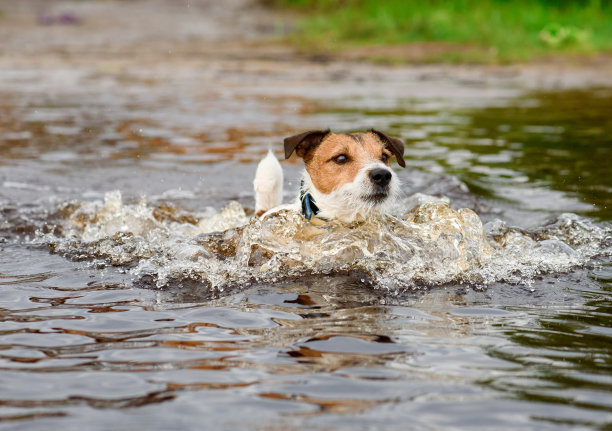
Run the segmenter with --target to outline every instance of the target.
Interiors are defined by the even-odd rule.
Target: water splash
[[[106,193],[104,202],[71,203],[62,208],[65,216],[61,235],[41,234],[38,239],[49,245],[53,251],[74,259],[97,260],[128,269],[140,283],[161,287],[189,282],[203,283],[216,292],[228,289],[312,275],[345,273],[356,274],[375,287],[395,292],[450,283],[463,283],[475,286],[484,286],[494,282],[527,283],[539,274],[565,272],[587,264],[599,255],[612,256],[612,230],[607,225],[597,225],[573,214],[563,214],[553,221],[530,232],[507,226],[500,219],[483,226],[477,214],[468,209],[455,210],[444,200],[420,196],[406,200],[401,217],[387,216],[349,225],[333,222],[320,226],[313,225],[293,210],[283,210],[262,220],[248,217],[240,204],[231,201],[221,212],[210,215],[189,214],[170,207],[154,207],[143,200],[134,204],[123,204],[120,192]]]

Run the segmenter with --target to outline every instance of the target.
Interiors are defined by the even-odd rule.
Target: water
[[[2,68],[0,83],[0,251],[0,426],[4,429],[313,429],[606,429],[612,422],[611,340],[612,286],[610,207],[611,91],[606,88],[536,91],[511,79],[468,81],[450,74],[431,75],[429,70],[356,66],[349,72],[341,65],[215,59],[205,65],[195,62],[145,68],[128,62],[118,67],[83,64],[68,69],[54,65],[43,72],[25,65]],[[398,171],[404,185],[401,212],[391,217],[355,225],[310,226],[293,213],[282,213],[261,222],[250,219],[254,203],[250,184],[258,160],[270,146],[280,156],[282,136],[323,125],[338,130],[384,129],[407,140],[407,170]],[[285,201],[295,197],[301,164],[291,161],[283,163],[286,175]]]

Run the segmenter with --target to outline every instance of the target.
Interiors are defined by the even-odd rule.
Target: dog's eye
[[[386,164],[389,160],[390,156],[388,154],[384,153],[383,153],[381,157],[381,161]]]
[[[335,163],[340,165],[344,164],[350,160],[346,154],[341,154],[333,158],[332,159]]]

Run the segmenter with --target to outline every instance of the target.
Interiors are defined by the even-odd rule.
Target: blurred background
[[[578,59],[610,52],[612,45],[612,6],[605,0],[489,0],[413,1],[391,0],[379,1],[357,0],[230,0],[223,2],[204,0],[80,0],[76,1],[42,0],[9,1],[1,0],[0,5],[4,52],[20,49],[22,53],[53,49],[65,52],[85,46],[108,53],[130,46],[139,50],[161,50],[179,46],[193,54],[213,49],[201,45],[224,41],[265,42],[272,52],[271,42],[288,44],[293,50],[312,55],[327,55],[394,63],[408,62],[505,63],[538,59],[571,56]]]

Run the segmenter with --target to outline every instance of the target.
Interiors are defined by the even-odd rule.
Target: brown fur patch
[[[329,133],[315,149],[306,154],[305,161],[306,169],[310,176],[315,187],[321,192],[327,194],[353,181],[360,170],[368,163],[380,162],[383,153],[389,157],[385,163],[388,167],[391,153],[383,144],[376,134],[369,132],[351,135]],[[343,153],[349,158],[345,164],[337,164],[333,159]]]

